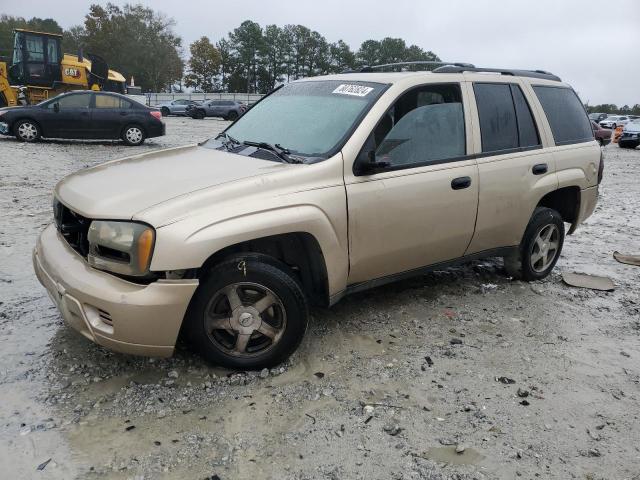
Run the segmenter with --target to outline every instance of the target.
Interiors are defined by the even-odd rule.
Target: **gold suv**
[[[307,326],[309,305],[333,305],[344,295],[456,263],[484,257],[504,256],[507,273],[525,280],[546,278],[559,258],[568,224],[570,233],[594,211],[603,167],[602,156],[577,93],[555,76],[541,71],[479,69],[467,64],[449,64],[432,71],[383,72],[373,69],[297,81],[274,90],[217,137],[201,144],[170,149],[106,163],[65,177],[55,188],[54,223],[43,230],[33,254],[35,272],[70,325],[92,341],[119,352],[169,357],[180,332],[209,361],[232,368],[251,369],[273,365],[287,358],[299,344]]]

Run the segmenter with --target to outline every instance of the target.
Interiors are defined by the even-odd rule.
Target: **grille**
[[[56,227],[71,247],[85,258],[88,254],[89,246],[87,235],[91,220],[84,217],[72,211],[56,199],[54,199],[53,209]]]

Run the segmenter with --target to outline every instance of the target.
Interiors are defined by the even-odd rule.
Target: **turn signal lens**
[[[154,235],[152,229],[146,229],[140,236],[138,240],[138,266],[140,271],[145,271],[148,267],[154,241]]]

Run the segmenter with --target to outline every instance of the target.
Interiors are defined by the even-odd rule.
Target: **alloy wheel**
[[[553,224],[548,224],[540,229],[533,243],[530,258],[530,263],[531,267],[534,271],[539,273],[545,271],[554,261],[559,251],[560,232],[557,226]]]
[[[206,308],[203,321],[208,338],[222,351],[229,355],[248,358],[263,354],[274,347],[281,339],[286,327],[286,314],[283,302],[275,293],[263,285],[247,282],[230,284],[213,295]]]

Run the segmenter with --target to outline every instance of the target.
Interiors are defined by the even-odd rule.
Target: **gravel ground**
[[[15,479],[159,479],[442,479],[523,478],[640,479],[640,268],[616,263],[612,251],[640,254],[640,150],[626,151],[614,145],[605,148],[606,168],[598,210],[567,242],[555,272],[545,281],[528,284],[506,278],[499,259],[472,263],[348,297],[330,310],[314,310],[310,329],[299,351],[284,365],[270,371],[246,373],[215,369],[182,347],[174,358],[162,360],[124,356],[103,350],[67,328],[32,272],[30,253],[38,233],[51,219],[51,190],[62,175],[129,154],[202,140],[223,129],[225,121],[169,118],[168,135],[133,149],[113,142],[49,141],[25,145],[7,137],[0,138],[0,475]],[[581,272],[610,276],[618,287],[611,293],[569,288],[561,282],[560,272]]]

